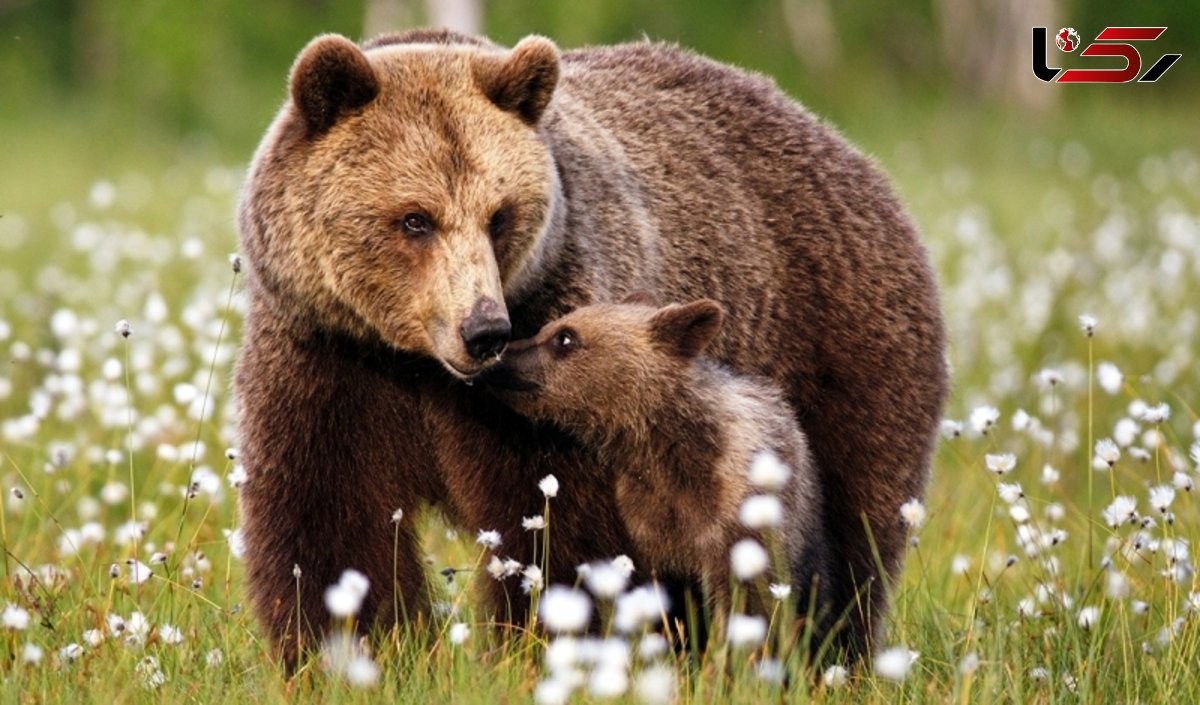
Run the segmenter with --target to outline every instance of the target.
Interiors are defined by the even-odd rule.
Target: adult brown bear
[[[553,508],[550,580],[572,580],[577,563],[627,553],[638,560],[616,510],[611,482],[575,442],[522,420],[468,381],[497,357],[510,337],[530,337],[547,321],[577,307],[648,290],[664,301],[716,298],[729,320],[708,354],[740,371],[771,377],[786,391],[819,467],[836,575],[829,593],[850,616],[842,643],[854,652],[866,647],[887,605],[872,547],[891,576],[902,566],[901,502],[922,495],[946,385],[941,318],[933,274],[914,228],[882,175],[865,158],[765,80],[668,45],[646,43],[563,52],[543,38],[529,37],[509,51],[479,38],[419,30],[358,45],[338,36],[320,36],[302,51],[290,75],[290,96],[256,152],[240,204],[240,236],[250,265],[245,341],[235,380],[242,406],[241,447],[249,478],[242,492],[248,587],[256,608],[286,660],[329,621],[321,596],[345,568],[355,567],[371,579],[362,622],[388,621],[427,609],[424,567],[411,515],[433,504],[463,528],[500,530],[507,554],[527,559],[530,539],[521,529],[521,517],[541,512],[538,478],[552,471],[563,483]],[[488,580],[493,609],[503,611],[510,585]],[[408,513],[397,529],[388,521],[398,507]],[[514,620],[528,605],[512,599]]]

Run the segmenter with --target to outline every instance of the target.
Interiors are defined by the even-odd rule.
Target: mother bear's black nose
[[[477,301],[468,317],[459,330],[467,351],[471,358],[478,361],[498,356],[503,352],[511,336],[511,326],[505,308],[490,298],[482,298]]]

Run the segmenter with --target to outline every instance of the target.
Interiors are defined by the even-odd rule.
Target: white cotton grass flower
[[[1099,607],[1093,606],[1088,606],[1080,609],[1077,615],[1077,623],[1082,629],[1089,630],[1098,624],[1101,615]]]
[[[787,676],[787,670],[783,663],[777,659],[769,658],[765,658],[755,663],[755,673],[759,680],[777,686],[781,686],[785,683]]]
[[[1052,389],[1056,387],[1064,381],[1064,376],[1062,372],[1051,368],[1044,368],[1037,373],[1036,378],[1039,385],[1044,389]]]
[[[27,629],[30,623],[30,616],[28,611],[17,605],[10,603],[6,605],[0,618],[5,629],[13,631],[23,631]]]
[[[789,598],[792,592],[792,587],[788,584],[773,583],[769,585],[769,592],[775,600],[783,601]]]
[[[1162,514],[1166,514],[1175,497],[1175,488],[1169,485],[1161,485],[1150,488],[1149,493],[1149,502],[1150,506],[1158,511]]]
[[[1200,470],[1200,440],[1193,442],[1189,449],[1189,457],[1198,467]],[[1198,426],[1200,426],[1200,422],[1196,422]]]
[[[747,615],[734,613],[729,616],[726,625],[726,639],[733,648],[750,648],[757,647],[766,640],[768,624],[764,617],[757,615]]]
[[[548,474],[539,481],[538,486],[546,498],[555,498],[560,488],[559,482],[553,474]]]
[[[912,666],[919,656],[918,652],[912,651],[903,646],[896,646],[876,654],[873,664],[875,673],[882,678],[895,682],[901,682],[906,678]]]
[[[969,575],[971,561],[970,557],[964,554],[956,554],[951,560],[950,570],[952,575],[961,576]]]
[[[612,565],[624,574],[627,578],[631,577],[635,569],[635,566],[632,560],[629,556],[623,554],[618,556],[611,561]]]
[[[128,559],[126,563],[129,574],[129,580],[131,584],[139,585],[149,580],[153,574],[152,570],[146,565],[135,559]]]
[[[774,452],[767,450],[758,452],[753,458],[748,471],[748,478],[752,486],[768,492],[781,492],[790,478],[791,470],[778,457]]]
[[[1002,501],[1011,505],[1021,500],[1025,496],[1020,483],[1009,483],[999,482],[997,488],[998,494]]]
[[[1154,406],[1148,406],[1140,416],[1141,420],[1151,424],[1161,424],[1170,418],[1170,408],[1165,402]]]
[[[628,634],[637,630],[660,623],[670,608],[670,600],[664,591],[655,583],[637,587],[618,596],[615,603],[615,613],[613,619],[613,626],[619,632]]]
[[[151,631],[151,624],[141,612],[134,611],[125,622],[125,627],[124,632],[126,636],[126,643],[130,645],[140,646],[144,644]]]
[[[128,320],[120,319],[114,326],[114,332],[124,338],[129,338],[133,331],[132,326]]]
[[[163,685],[166,681],[166,677],[159,668],[159,663],[157,658],[153,656],[146,656],[139,662],[135,668],[135,674],[141,678],[141,685],[148,690],[154,690]]]
[[[969,415],[968,421],[971,428],[976,434],[985,435],[994,427],[1000,416],[999,410],[994,407],[987,405],[974,408]]]
[[[1172,484],[1176,490],[1187,492],[1191,492],[1194,487],[1194,480],[1190,475],[1184,472],[1176,471],[1173,475]]]
[[[976,652],[969,652],[959,661],[958,668],[959,673],[965,676],[973,674],[977,671],[980,664],[980,658]]]
[[[847,684],[849,677],[849,671],[845,666],[837,665],[827,667],[822,675],[822,682],[827,689],[839,689]]]
[[[1093,462],[1093,467],[1097,469],[1111,469],[1120,460],[1120,450],[1116,443],[1111,439],[1105,438],[1096,442],[1094,451],[1095,455]]]
[[[83,632],[82,637],[84,642],[89,646],[94,648],[103,643],[105,639],[105,635],[103,631],[99,629],[88,629]]]
[[[1080,327],[1085,336],[1089,338],[1093,337],[1098,323],[1098,318],[1088,314],[1082,314],[1078,319]]]
[[[546,525],[545,524],[544,516],[540,515],[534,515],[536,516],[524,517],[522,520],[522,525],[525,531],[535,531],[544,530]]]
[[[403,519],[404,515],[404,509],[398,508],[393,511],[391,515],[390,520],[392,524],[397,525],[401,523]],[[241,468],[240,464],[238,467]]]
[[[241,273],[243,266],[243,260],[239,253],[230,253],[228,256],[228,261],[232,271],[235,274]]]
[[[486,568],[489,574],[496,580],[500,580],[520,574],[524,568],[524,564],[514,559],[501,559],[499,556],[493,555],[490,560]]]
[[[1131,586],[1128,577],[1116,570],[1109,570],[1106,575],[1105,593],[1111,600],[1122,600],[1128,597],[1131,591]]]
[[[950,419],[943,419],[939,425],[939,430],[944,439],[951,440],[958,438],[962,435],[964,428],[962,423],[958,421]]]
[[[640,659],[645,662],[650,662],[666,654],[670,645],[666,638],[661,634],[655,632],[651,632],[644,635],[638,643],[638,654]]]
[[[1016,524],[1021,525],[1025,524],[1032,518],[1029,511],[1025,506],[1018,504],[1010,506],[1008,512],[1010,517]]]
[[[226,538],[231,556],[237,560],[243,560],[246,550],[243,531],[240,528],[232,531],[227,530]]]
[[[1061,472],[1049,464],[1044,464],[1041,472],[1040,479],[1041,483],[1048,485],[1056,483],[1061,479]]]
[[[84,654],[84,648],[77,643],[72,642],[58,651],[60,661],[67,662],[72,662],[77,660]]]
[[[634,691],[639,701],[646,705],[667,705],[674,700],[677,686],[677,675],[674,669],[666,665],[656,665],[642,670],[638,675],[635,682]]]
[[[535,591],[540,591],[544,586],[544,579],[542,570],[538,565],[530,564],[523,569],[522,574],[521,588],[525,594],[529,594]]]
[[[326,638],[321,650],[322,664],[326,670],[342,678],[354,688],[369,689],[375,687],[378,683],[380,675],[380,668],[369,656],[364,653],[357,639],[345,632],[338,632]]]
[[[754,529],[775,528],[782,524],[784,511],[782,503],[776,495],[764,495],[760,494],[748,497],[741,506],[739,513],[739,518],[742,524],[748,528]]]
[[[544,665],[551,674],[556,675],[575,672],[576,667],[583,661],[583,649],[581,640],[571,635],[559,635],[548,644],[543,655]]]
[[[1113,438],[1120,447],[1126,448],[1135,443],[1141,430],[1140,426],[1132,418],[1124,417],[1114,425]]]
[[[1054,502],[1046,505],[1043,509],[1043,515],[1049,522],[1058,522],[1063,520],[1065,516],[1065,507],[1060,503]]]
[[[627,670],[623,668],[602,665],[593,670],[588,680],[588,692],[594,697],[600,699],[610,699],[619,697],[625,694],[629,686],[629,680]]]
[[[164,644],[175,645],[182,643],[184,640],[184,635],[180,629],[170,624],[164,624],[158,629],[159,638]]]
[[[1024,432],[1030,429],[1035,424],[1035,419],[1022,409],[1018,409],[1012,414],[1011,424],[1014,431],[1019,432]]]
[[[461,645],[470,637],[471,631],[469,625],[459,622],[452,625],[448,631],[448,638],[451,643],[457,645]]]
[[[22,646],[21,658],[22,662],[27,665],[37,665],[44,659],[44,650],[38,645],[31,643],[27,643]]]
[[[1016,458],[1014,454],[985,454],[985,464],[988,470],[998,476],[1002,476],[1011,472],[1016,467]]]
[[[475,541],[477,544],[485,548],[494,550],[501,545],[501,536],[499,532],[495,530],[481,530],[478,531]]]
[[[325,605],[330,614],[336,618],[347,618],[352,617],[358,613],[369,590],[370,581],[364,574],[354,569],[347,569],[341,574],[338,583],[327,588],[324,595]]]
[[[914,531],[922,528],[926,522],[927,518],[927,510],[923,503],[917,498],[911,498],[900,506],[900,515],[904,522]]]
[[[533,693],[535,705],[564,705],[568,702],[576,684],[568,679],[554,677],[539,682],[535,688]]]
[[[730,552],[731,567],[736,578],[744,582],[754,579],[766,571],[769,566],[769,557],[767,552],[761,544],[752,539],[743,539],[734,544]]]
[[[1124,376],[1116,365],[1106,362],[1101,362],[1096,369],[1096,378],[1099,385],[1104,391],[1110,395],[1116,395],[1122,390],[1124,383]]]
[[[579,632],[586,628],[591,618],[592,606],[590,598],[581,591],[559,585],[551,585],[542,595],[539,605],[539,618],[550,631],[557,633],[568,633]]]
[[[1116,497],[1110,505],[1103,510],[1102,515],[1106,525],[1110,528],[1116,528],[1125,523],[1133,521],[1137,519],[1136,508],[1136,498],[1122,495]]]
[[[584,582],[590,592],[598,599],[611,600],[623,592],[628,583],[629,574],[625,572],[611,562],[602,562],[589,563],[588,568],[583,574]]]
[[[210,668],[216,668],[222,665],[224,661],[224,652],[219,648],[213,648],[206,654],[205,659],[206,666]]]

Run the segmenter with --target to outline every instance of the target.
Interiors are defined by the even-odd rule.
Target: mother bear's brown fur
[[[291,95],[258,149],[242,197],[239,228],[250,265],[245,343],[235,380],[242,405],[242,452],[249,476],[242,495],[249,591],[260,616],[288,662],[294,662],[298,643],[328,623],[321,595],[345,568],[356,567],[372,580],[362,621],[389,621],[426,609],[425,576],[411,515],[434,504],[465,529],[499,529],[509,556],[528,552],[520,518],[541,511],[537,479],[552,471],[563,485],[554,503],[550,580],[572,580],[576,564],[634,551],[614,505],[611,481],[589,470],[594,461],[570,439],[530,425],[463,380],[486,368],[509,337],[530,337],[547,321],[580,306],[650,290],[663,300],[718,299],[728,311],[728,323],[708,353],[736,370],[771,377],[783,387],[810,441],[823,486],[827,533],[837,558],[832,596],[850,615],[842,643],[856,653],[867,647],[887,604],[864,523],[890,576],[901,569],[904,537],[897,508],[922,493],[946,386],[942,326],[934,279],[915,229],[873,165],[765,80],[670,46],[646,43],[564,52],[534,36],[507,50],[473,37],[423,31],[383,37],[359,47],[338,36],[319,37],[302,52],[291,74]],[[505,610],[505,584],[487,582],[494,611]],[[393,510],[403,510],[393,585]],[[294,563],[301,567],[298,626]],[[528,606],[517,601],[508,617],[521,620]]]

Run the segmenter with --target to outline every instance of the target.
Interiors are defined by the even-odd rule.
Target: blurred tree
[[[365,0],[365,15],[363,25],[363,37],[372,37],[398,28],[416,26],[416,9],[414,0]]]
[[[364,37],[371,37],[386,32],[419,26],[448,29],[469,34],[481,34],[483,25],[483,11],[480,0],[424,0],[424,13],[419,13],[416,0],[365,0]]]
[[[1000,101],[1014,101],[1025,108],[1046,109],[1055,102],[1060,92],[1041,82],[1030,80],[1030,39],[1032,26],[1056,24],[1060,18],[1059,2],[1052,0],[936,0],[940,30],[940,38],[947,66],[967,93]]]
[[[833,20],[833,13],[829,0],[782,0],[783,15],[788,29],[792,48],[799,57],[815,70],[822,71],[828,70],[837,63],[840,53],[839,39]]]

